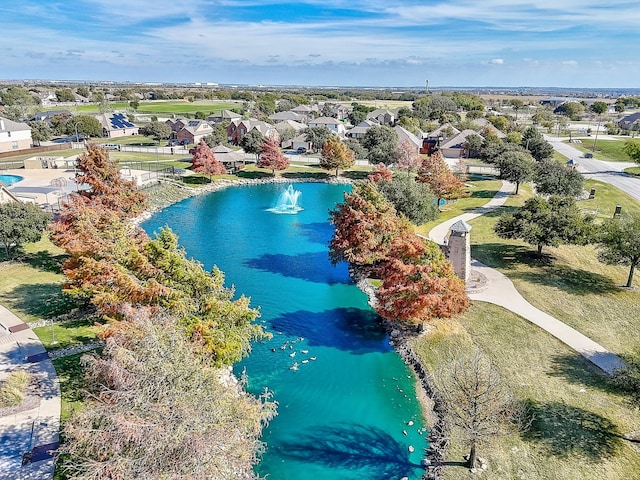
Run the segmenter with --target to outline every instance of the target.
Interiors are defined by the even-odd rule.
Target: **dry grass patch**
[[[445,321],[430,333],[414,340],[414,348],[432,372],[451,346],[478,347],[496,363],[504,380],[519,399],[528,406],[534,420],[530,429],[524,433],[498,438],[480,448],[478,454],[488,460],[489,468],[481,477],[488,479],[559,479],[568,480],[631,479],[640,469],[640,454],[635,443],[628,440],[640,429],[640,420],[637,409],[631,407],[626,397],[618,393],[601,371],[553,337],[520,317],[497,306],[475,302],[468,312],[454,321]],[[462,455],[467,454],[467,446],[460,442],[459,433],[454,431],[447,461],[462,461]],[[473,478],[465,467],[445,467],[445,479],[450,480]]]
[[[19,405],[23,401],[26,388],[27,388],[30,382],[30,376],[25,370],[18,370],[10,373],[0,386],[0,408],[10,407]]]

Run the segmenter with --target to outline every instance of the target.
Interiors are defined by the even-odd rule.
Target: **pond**
[[[413,375],[390,345],[389,340],[365,296],[350,279],[346,264],[332,265],[328,258],[328,245],[332,232],[327,211],[341,201],[348,186],[319,183],[294,183],[298,208],[290,214],[278,214],[275,203],[287,187],[283,183],[231,188],[188,199],[154,216],[142,226],[151,233],[168,224],[178,235],[189,256],[196,258],[209,270],[215,264],[225,272],[227,286],[234,285],[237,293],[251,297],[252,306],[260,308],[260,320],[274,338],[255,344],[251,355],[234,368],[237,374],[246,372],[249,392],[259,394],[268,387],[278,404],[278,415],[265,430],[262,438],[268,446],[256,471],[274,480],[397,479],[419,479],[423,471],[420,465],[428,441],[415,393]]]

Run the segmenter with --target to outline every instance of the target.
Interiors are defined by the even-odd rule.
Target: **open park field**
[[[190,102],[186,100],[173,100],[167,101],[160,100],[156,101],[141,101],[136,111],[138,113],[144,114],[167,115],[174,114],[178,115],[183,114],[194,114],[199,111],[208,115],[226,109],[230,109],[238,106],[237,102],[225,101],[198,101]],[[78,105],[71,108],[76,114],[98,114],[100,105],[96,104]],[[113,102],[108,105],[114,110],[123,111],[133,111],[128,102]],[[57,110],[61,107],[49,107],[42,110]]]

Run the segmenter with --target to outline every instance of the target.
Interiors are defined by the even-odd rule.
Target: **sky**
[[[0,80],[37,79],[54,80],[207,83],[247,85],[289,85],[407,87],[424,86],[427,80],[432,87],[531,87],[640,88],[640,10],[637,0],[535,0],[451,0],[447,1],[385,0],[149,0],[1,0],[0,5]]]

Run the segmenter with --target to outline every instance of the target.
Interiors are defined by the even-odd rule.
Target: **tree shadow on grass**
[[[0,303],[10,306],[29,315],[39,318],[51,318],[69,312],[78,306],[77,301],[72,297],[62,292],[60,283],[37,283],[35,284],[24,284],[18,286],[9,292],[0,295]]]
[[[416,470],[423,470],[423,466],[411,462],[409,458],[408,445],[403,445],[381,429],[355,424],[336,424],[328,426],[319,426],[309,429],[303,434],[281,444],[277,448],[282,456],[307,463],[311,462],[326,468],[352,472],[355,478],[388,479],[399,479],[405,477],[415,477]]]
[[[323,346],[334,348],[354,354],[363,354],[389,351],[393,348],[389,344],[387,335],[374,311],[354,308],[337,308],[320,312],[300,311],[287,313],[271,321],[271,325],[274,330],[292,337],[304,337],[310,347]]]
[[[371,172],[370,171],[354,170],[347,170],[349,171],[344,171],[339,175],[341,176],[348,179],[353,180],[362,180],[366,179]]]
[[[616,426],[609,419],[584,409],[558,402],[541,403],[529,402],[528,408],[534,418],[531,428],[522,435],[524,439],[535,443],[545,449],[551,455],[563,458],[572,457],[579,457],[588,462],[597,462],[615,455],[622,445],[623,437]]]
[[[551,376],[563,378],[571,383],[600,390],[609,393],[620,393],[619,389],[610,381],[610,377],[599,368],[582,356],[578,354],[562,354],[560,355],[555,355],[550,359],[551,367],[547,373]]]
[[[510,269],[515,268],[515,264],[549,264],[550,262],[545,256],[541,257],[537,257],[535,252],[531,247],[506,243],[486,243],[480,244],[472,245],[472,258],[490,267],[495,268]]]
[[[341,267],[332,268],[326,251],[321,252],[301,253],[296,255],[274,254],[265,254],[257,258],[250,259],[245,261],[244,265],[250,268],[272,273],[280,274],[286,277],[296,278],[311,282],[333,285],[340,284],[349,284],[351,281],[346,265]]]
[[[272,172],[252,171],[240,171],[236,174],[238,178],[247,179],[262,179],[272,177],[274,176],[270,173]]]
[[[211,183],[211,180],[207,177],[202,176],[198,175],[194,175],[192,176],[185,176],[182,180],[184,184],[189,185],[206,185]]]
[[[317,171],[315,172],[285,172],[282,174],[282,178],[291,179],[291,180],[302,179],[328,180],[330,177],[329,173]]]
[[[572,268],[566,265],[544,264],[544,270],[537,272],[515,273],[509,276],[514,279],[524,279],[534,283],[556,287],[563,291],[578,295],[582,295],[599,294],[620,291],[620,288],[607,277],[597,273],[584,270],[577,268]]]
[[[470,198],[485,198],[490,199],[494,197],[498,192],[498,190],[490,190],[482,189],[484,190],[479,190],[473,191],[471,195],[470,194]]]
[[[64,254],[52,255],[49,251],[41,251],[30,253],[24,253],[20,256],[20,260],[34,268],[43,271],[62,274],[62,264],[67,260],[68,255]]]

